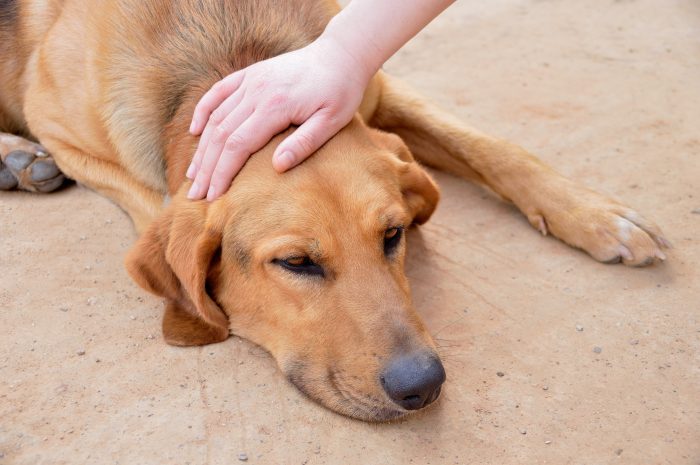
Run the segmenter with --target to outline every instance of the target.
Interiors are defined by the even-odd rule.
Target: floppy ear
[[[188,202],[187,204],[171,205],[161,217],[152,223],[128,254],[126,260],[126,268],[134,280],[145,289],[167,299],[163,325],[164,338],[169,344],[181,346],[200,345],[223,341],[229,336],[228,321],[224,313],[208,294],[206,288],[206,281],[211,262],[221,243],[221,228],[206,223],[206,202]]]
[[[413,218],[413,223],[420,224],[427,222],[432,215],[438,203],[440,195],[439,189],[433,180],[424,169],[417,162],[413,161],[407,163],[400,177],[402,192],[407,206]]]
[[[399,179],[405,202],[412,217],[412,223],[423,224],[428,220],[436,208],[440,195],[438,187],[426,170],[415,160],[408,147],[398,135],[376,130],[375,134],[381,144],[391,150],[397,155]]]

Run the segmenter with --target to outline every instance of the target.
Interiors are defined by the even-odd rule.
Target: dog
[[[111,199],[129,214],[140,236],[126,258],[127,271],[141,287],[166,299],[162,331],[167,343],[186,347],[224,341],[232,332],[269,350],[288,379],[305,394],[338,413],[369,421],[386,421],[425,407],[437,399],[446,376],[431,335],[413,307],[404,268],[406,229],[429,220],[439,199],[439,189],[420,163],[481,184],[516,205],[542,235],[550,234],[602,261],[643,267],[666,258],[662,249],[670,246],[657,226],[630,208],[563,177],[517,145],[482,134],[435,107],[399,81],[380,70],[371,82],[355,118],[306,162],[282,175],[272,171],[271,154],[290,128],[251,157],[226,194],[213,203],[185,199],[190,183],[184,175],[199,140],[187,131],[196,101],[219,79],[252,63],[305,46],[316,38],[340,7],[330,0],[106,0],[98,4],[76,0],[2,0],[0,8],[0,188],[50,192],[69,177]]]

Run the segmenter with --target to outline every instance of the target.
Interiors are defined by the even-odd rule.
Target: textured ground
[[[437,174],[445,198],[432,222],[410,235],[409,273],[417,306],[440,343],[449,378],[440,401],[425,413],[391,425],[369,425],[338,416],[308,401],[286,382],[265,352],[238,338],[210,347],[182,349],[165,346],[160,336],[161,303],[132,284],[121,263],[135,236],[127,216],[106,200],[78,186],[50,196],[0,192],[0,464],[233,464],[242,452],[254,464],[648,464],[697,465],[700,461],[700,45],[700,5],[696,1],[652,0],[500,0],[469,2],[456,3],[386,66],[475,127],[521,143],[566,174],[628,203],[658,222],[675,245],[666,264],[644,270],[602,265],[550,238],[542,239],[515,210],[457,179]]]

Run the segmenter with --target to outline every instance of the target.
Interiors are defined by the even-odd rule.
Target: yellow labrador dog
[[[485,185],[519,208],[535,228],[587,252],[596,260],[639,266],[665,259],[662,249],[667,244],[657,227],[632,209],[565,178],[516,145],[480,133],[433,106],[382,71],[374,77],[355,119],[305,163],[282,176],[271,169],[271,155],[281,135],[252,157],[224,196],[213,203],[185,200],[189,184],[184,175],[198,141],[186,131],[196,102],[215,81],[252,63],[304,46],[320,34],[338,7],[334,2],[315,0],[103,0],[0,0],[0,188],[51,191],[69,177],[107,196],[128,212],[141,236],[127,258],[127,270],[142,287],[166,299],[163,334],[170,345],[197,345],[223,341],[233,332],[262,346],[274,356],[283,372],[301,391],[337,412],[370,421],[390,420],[428,405],[437,398],[446,376],[432,339],[412,305],[408,283],[404,273],[405,231],[411,224],[427,222],[439,199],[438,188],[417,161]]]

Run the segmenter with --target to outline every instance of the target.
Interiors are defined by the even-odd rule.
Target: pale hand
[[[190,132],[202,136],[186,177],[194,180],[187,198],[214,200],[228,190],[232,180],[251,155],[263,147],[277,134],[294,125],[301,125],[277,147],[273,156],[273,168],[281,173],[300,163],[312,154],[351,120],[361,101],[372,73],[340,46],[332,41],[319,39],[307,47],[256,63],[217,82],[202,98],[196,106]]]

